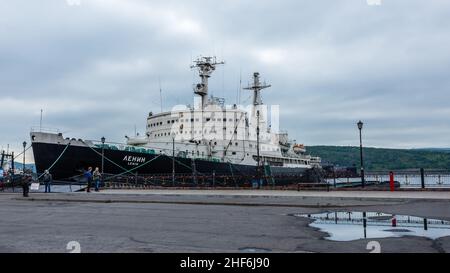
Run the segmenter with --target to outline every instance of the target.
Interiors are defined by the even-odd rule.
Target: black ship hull
[[[83,179],[83,172],[89,167],[101,167],[103,157],[103,173],[116,176],[120,175],[127,176],[171,175],[173,171],[173,157],[161,154],[151,154],[129,151],[105,149],[95,147],[68,145],[34,142],[32,145],[37,173],[40,174],[49,168],[55,180],[66,181],[78,181]],[[175,157],[175,173],[177,177],[189,177],[197,179],[205,176],[211,181],[211,177],[229,177],[230,183],[239,184],[248,184],[257,177],[262,177],[266,184],[283,185],[304,181],[306,168],[290,168],[275,166],[262,168],[258,173],[256,166],[227,163],[200,159],[194,159],[179,157]]]

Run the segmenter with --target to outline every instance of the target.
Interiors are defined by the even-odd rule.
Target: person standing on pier
[[[90,189],[92,181],[92,167],[89,167],[87,171],[84,174],[87,180],[87,187],[86,192],[90,192]]]
[[[32,179],[31,175],[27,174],[28,175],[23,175],[22,180],[23,197],[29,197],[29,188],[31,181],[32,183]]]
[[[101,176],[101,174],[98,167],[96,167],[93,173],[93,180],[95,184],[95,191],[97,192],[99,191],[99,187]]]
[[[49,172],[49,170],[45,170],[43,178],[43,180],[45,187],[45,193],[50,193],[51,191],[52,176]]]

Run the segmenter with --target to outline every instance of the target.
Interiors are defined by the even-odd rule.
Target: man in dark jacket
[[[90,189],[92,181],[92,167],[89,167],[87,171],[84,174],[84,175],[87,180],[87,187],[86,192],[90,192]]]
[[[32,183],[32,179],[31,175],[27,174],[22,176],[22,181],[23,197],[28,197],[29,192],[29,188],[31,181]]]
[[[45,186],[45,193],[50,193],[51,191],[52,176],[49,172],[49,170],[45,170],[43,177],[43,181]]]

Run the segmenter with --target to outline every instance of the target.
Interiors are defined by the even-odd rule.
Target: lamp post
[[[172,140],[172,187],[174,187],[175,183],[175,135],[173,135]]]
[[[261,181],[260,172],[260,145],[259,141],[260,131],[259,122],[260,118],[260,114],[259,110],[256,111],[257,119],[257,126],[256,130],[257,136],[257,163],[256,176],[258,184],[258,188],[259,190],[261,186],[260,179]]]
[[[23,143],[23,150],[24,148],[23,153],[23,173],[25,173],[25,151],[26,151],[25,149],[27,144],[25,140]]]
[[[104,169],[104,149],[105,139],[106,141],[105,137],[103,137],[101,138],[102,146],[102,155],[101,170],[102,175],[103,177]]]
[[[360,142],[360,153],[361,171],[361,178],[362,188],[366,187],[365,186],[364,166],[363,159],[363,153],[362,136],[363,122],[360,120],[357,124],[359,130]]]

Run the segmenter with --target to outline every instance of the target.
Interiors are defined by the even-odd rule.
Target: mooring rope
[[[83,141],[82,141],[85,145],[89,147],[89,148],[100,156],[104,158],[108,161],[111,162],[111,163],[125,171],[127,171],[127,169],[116,163],[107,157],[103,155],[99,152],[97,151],[89,145]]]
[[[60,159],[65,152],[67,150],[71,143],[71,141],[69,141],[69,142],[66,146],[62,152],[49,168],[46,169],[49,170],[49,172]],[[37,179],[39,180],[45,173],[42,173]]]
[[[14,160],[20,156],[25,152],[31,148],[32,146],[31,144],[29,147],[24,150],[26,151],[23,151],[14,157]]]
[[[232,166],[231,162],[228,162],[232,176],[233,179],[235,184],[235,187],[237,187],[237,183],[235,178],[234,175],[232,168]]]
[[[130,171],[121,166],[110,159],[103,155],[106,160],[107,160],[116,166],[120,168],[124,171],[125,171],[124,173],[128,172]],[[102,154],[101,153],[97,151],[93,148],[83,141],[84,145],[85,144],[92,150],[100,156],[102,156]],[[176,159],[174,160],[179,163],[179,164],[184,166],[192,170],[189,166],[181,162]],[[169,157],[171,157],[165,154],[159,154],[158,157],[163,155]],[[140,165],[141,167],[144,165]],[[152,159],[153,160],[157,158]]]
[[[124,172],[118,175],[112,176],[114,177],[128,173],[141,167],[152,161],[161,156],[165,156],[169,158],[171,158],[172,157],[166,154],[161,154],[157,157],[146,163],[130,170],[128,170],[125,168],[116,163],[107,157],[103,155],[103,156],[106,160],[110,162],[116,166],[122,169]],[[192,171],[193,171],[193,168],[192,167],[187,165],[180,161],[175,158],[175,162],[187,168]],[[83,141],[83,143],[100,156],[102,156],[102,154]],[[196,171],[197,175],[204,175],[206,174],[197,170]],[[191,160],[193,160],[192,157]]]
[[[180,161],[179,162],[176,158],[175,161],[179,163],[181,165],[186,167],[192,171],[195,171],[194,170],[193,168],[185,164]],[[195,170],[196,171],[197,174],[204,175],[204,173],[200,172],[197,170]],[[170,158],[170,156],[166,155],[164,156],[166,156]],[[191,158],[191,160],[194,160],[194,158]]]
[[[128,172],[130,173],[135,170],[144,166],[148,164],[162,156],[162,154],[161,154],[156,157],[150,160],[143,164],[129,170],[127,170],[124,172],[113,176],[103,180],[104,181],[108,180],[109,178],[109,180],[118,176],[120,176]]]

